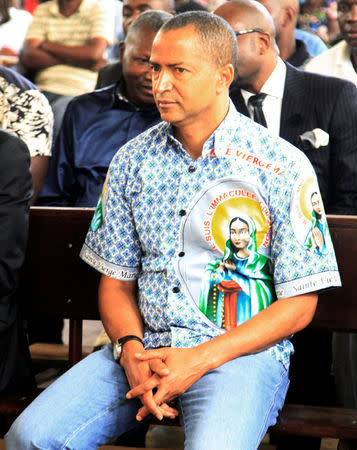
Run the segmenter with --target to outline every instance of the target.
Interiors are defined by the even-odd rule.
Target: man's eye
[[[128,18],[132,17],[132,12],[130,11],[123,11],[123,17]]]
[[[176,70],[177,72],[182,73],[186,72],[186,69],[179,67],[177,67]]]
[[[160,69],[160,67],[158,65],[154,64],[150,64],[151,66],[152,71],[154,72],[158,72]]]

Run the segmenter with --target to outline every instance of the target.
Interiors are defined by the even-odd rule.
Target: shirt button
[[[179,213],[180,216],[185,216],[186,215],[186,211],[184,210],[180,210]]]
[[[195,172],[196,168],[195,167],[191,165],[188,169],[189,173],[191,173]]]
[[[180,252],[179,252],[178,256],[181,257],[183,257],[185,254],[186,253],[182,251]]]
[[[177,287],[175,286],[172,290],[173,293],[179,293],[180,291],[179,287]]]

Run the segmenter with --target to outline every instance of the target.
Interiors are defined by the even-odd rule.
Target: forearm
[[[317,305],[317,295],[313,293],[291,298],[279,300],[274,303],[241,325],[203,344],[199,345],[196,349],[199,358],[205,366],[205,371],[218,367],[227,362],[241,356],[262,351],[281,341],[282,339],[295,333],[306,327],[312,319]]]
[[[31,158],[31,167],[33,183],[33,187],[34,191],[33,196],[31,200],[31,205],[35,204],[37,197],[41,189],[47,173],[49,161],[49,156],[35,156]]]
[[[33,47],[28,49],[24,48],[20,55],[20,61],[28,68],[37,70],[41,70],[61,63],[61,61],[57,58],[51,54],[37,47],[35,48]]]
[[[97,45],[91,44],[79,46],[70,46],[48,41],[45,41],[41,46],[41,48],[50,54],[55,58],[59,59],[65,64],[77,66],[86,68],[90,69],[98,63],[102,59],[103,55],[106,45],[102,43],[102,45]]]
[[[99,309],[104,328],[112,341],[114,341],[119,337],[127,335],[132,335],[143,336],[143,326],[142,321],[138,307],[136,298],[137,288],[136,282],[121,282],[103,275],[99,287]]]

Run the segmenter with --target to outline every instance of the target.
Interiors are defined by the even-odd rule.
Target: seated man
[[[142,12],[149,10],[162,10],[172,14],[174,8],[174,4],[173,0],[124,0],[122,8],[122,24],[124,36],[127,34],[129,27]],[[99,70],[96,88],[97,89],[105,87],[115,83],[122,77],[122,71],[121,62],[119,61],[105,66]]]
[[[0,393],[11,391],[26,391],[34,386],[34,379],[31,370],[30,356],[22,322],[19,312],[19,306],[17,296],[17,291],[20,270],[24,260],[27,241],[29,207],[32,194],[32,182],[30,168],[30,155],[26,144],[20,139],[0,129],[0,266]]]
[[[125,41],[120,48],[120,56],[124,74],[116,84],[107,88],[77,97],[70,102],[66,112],[61,130],[55,146],[47,177],[38,201],[38,205],[63,206],[86,206],[91,207],[96,206],[110,161],[118,149],[131,139],[160,121],[160,115],[155,105],[152,93],[151,70],[149,59],[153,40],[160,26],[172,16],[168,13],[160,11],[151,11],[142,14],[130,29]]]
[[[69,101],[73,97],[93,90],[96,83],[98,70],[105,64],[104,53],[113,36],[114,20],[112,11],[106,1],[88,0],[52,0],[39,5],[34,12],[34,19],[28,31],[22,52],[20,56],[21,61],[26,68],[35,71],[34,83],[45,93],[53,109],[55,117],[55,123],[54,136],[57,136],[65,109]]]
[[[186,436],[185,449],[210,450],[224,449],[243,450],[257,448],[268,427],[275,423],[288,387],[288,366],[292,346],[287,337],[305,327],[313,317],[317,302],[315,291],[340,284],[330,237],[326,235],[327,249],[322,257],[302,246],[312,224],[299,214],[300,203],[306,204],[311,189],[318,190],[315,174],[306,157],[287,142],[271,136],[267,130],[237,112],[229,100],[229,85],[233,81],[237,58],[236,38],[228,24],[219,17],[203,12],[190,12],[175,16],[162,27],[154,41],[150,58],[153,70],[153,93],[164,122],[143,133],[120,149],[111,163],[105,188],[82,250],[82,258],[103,273],[99,291],[99,304],[103,323],[114,345],[94,353],[74,367],[35,400],[13,425],[7,436],[7,450],[38,448],[94,449],[130,428],[150,412],[158,418],[175,416],[179,412],[167,404],[177,397]]]
[[[33,205],[41,188],[47,172],[49,158],[51,154],[52,136],[53,116],[51,108],[45,96],[37,89],[35,85],[18,73],[10,69],[0,66],[0,112],[1,128],[15,135],[20,138],[27,144],[31,157],[31,166],[34,188],[34,194],[32,200]]]

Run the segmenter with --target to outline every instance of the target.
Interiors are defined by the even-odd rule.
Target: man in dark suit
[[[35,384],[31,370],[29,353],[22,322],[19,315],[18,300],[16,294],[19,278],[19,274],[24,258],[27,240],[29,207],[32,194],[32,178],[30,170],[30,153],[25,143],[18,138],[0,129],[0,266],[0,393],[16,390],[27,390]]]
[[[276,44],[274,27],[271,17],[265,8],[257,2],[246,0],[235,0],[221,6],[214,12],[228,21],[236,33],[239,52],[238,69],[238,81],[231,86],[230,96],[239,112],[253,118],[254,110],[248,99],[255,94],[266,93],[262,106],[268,128],[274,134],[278,134],[304,152],[313,165],[317,175],[326,211],[331,214],[357,214],[357,136],[357,89],[352,83],[340,79],[304,72],[293,67],[280,59]]]
[[[260,3],[249,0],[234,0],[219,7],[215,13],[228,21],[237,35],[238,53],[238,81],[231,86],[230,96],[239,112],[265,125],[274,134],[279,135],[303,151],[314,166],[327,213],[342,214],[357,214],[357,90],[353,84],[340,79],[304,72],[281,60],[275,40],[274,24],[267,10]],[[331,364],[331,334],[304,332],[294,338],[296,353],[291,362],[291,385],[287,399],[295,403],[324,405],[335,401],[330,397],[333,387],[330,374]],[[285,438],[280,440],[278,449],[320,449],[319,439],[311,438],[303,442],[295,438],[287,442]]]

